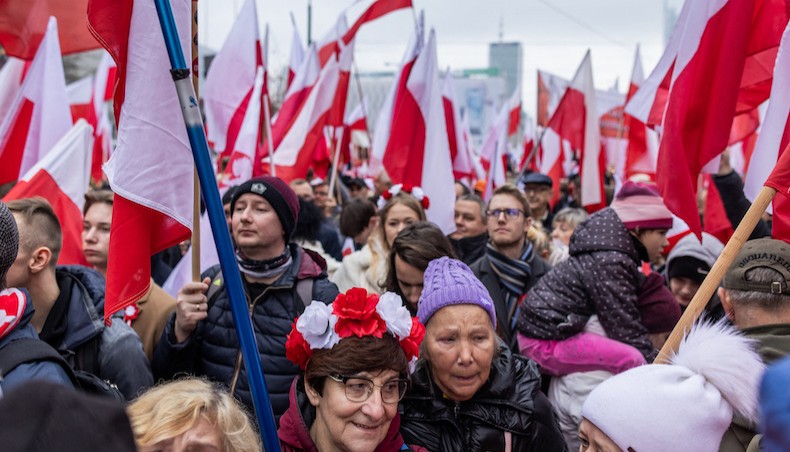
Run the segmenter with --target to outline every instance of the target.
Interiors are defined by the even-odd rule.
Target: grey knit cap
[[[4,202],[0,202],[0,287],[5,287],[5,281],[6,273],[17,257],[19,242],[19,236],[16,222],[12,214]]]
[[[435,313],[442,308],[453,305],[466,304],[476,305],[482,308],[488,313],[493,327],[496,328],[496,314],[493,302],[486,288],[465,263],[448,257],[431,260],[424,274],[424,284],[418,305],[418,318],[425,325]]]

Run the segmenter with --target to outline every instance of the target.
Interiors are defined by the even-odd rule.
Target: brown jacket
[[[132,327],[142,340],[144,351],[150,363],[153,356],[155,346],[158,344],[167,322],[171,314],[175,311],[176,305],[176,300],[152,280],[150,286],[149,290],[144,297],[140,299],[137,303],[139,310],[138,317],[132,321]]]

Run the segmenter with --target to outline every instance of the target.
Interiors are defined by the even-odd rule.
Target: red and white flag
[[[329,61],[329,59],[339,53],[339,42],[348,29],[345,13],[345,11],[343,11],[338,18],[335,24],[317,43],[318,55],[319,60],[322,67]]]
[[[289,128],[276,146],[273,157],[276,175],[285,181],[289,181],[295,178],[305,178],[314,161],[315,150],[319,146],[320,140],[325,140],[324,131],[336,93],[339,77],[339,62],[335,59],[331,59],[321,70],[317,81],[300,107]]]
[[[518,170],[521,173],[528,169],[533,171],[537,171],[536,161],[534,157],[535,141],[535,127],[531,117],[527,116],[524,128],[524,140],[523,151],[519,165]],[[529,164],[529,168],[525,167]]]
[[[542,127],[546,127],[570,83],[570,81],[566,79],[542,70],[538,70],[537,80],[538,82],[538,99],[537,124]]]
[[[298,69],[300,67],[305,56],[305,52],[293,13],[291,13],[291,18],[293,30],[288,70],[288,76],[286,90],[287,91],[290,87]]]
[[[456,100],[455,87],[452,75],[449,69],[445,73],[443,84],[442,100],[444,109],[445,121],[453,168],[454,179],[472,178],[474,175],[474,169],[469,151],[463,136],[463,132],[459,105]]]
[[[350,29],[345,32],[343,36],[343,42],[346,46],[351,42],[362,25],[375,20],[383,16],[400,9],[412,7],[412,0],[376,0],[355,22]]]
[[[772,207],[768,211],[773,213],[773,237],[787,241],[790,241],[790,190],[790,24],[784,31],[774,70],[774,80],[766,113],[745,180],[744,192],[751,200],[755,199],[763,185],[776,189],[778,193],[774,198]]]
[[[321,67],[318,58],[316,44],[310,45],[310,47],[292,83],[288,89],[284,100],[277,114],[272,120],[272,142],[275,149],[279,148],[280,142],[290,129],[301,111],[308,97],[316,85],[321,71]]]
[[[67,97],[69,104],[72,117],[74,124],[79,119],[84,119],[88,121],[91,115],[90,111],[92,107],[91,99],[93,91],[94,79],[94,75],[88,75],[67,85],[66,90]]]
[[[256,75],[257,67],[263,65],[259,39],[259,30],[255,0],[245,0],[227,38],[216,55],[206,76],[203,93],[207,135],[210,146],[223,157],[229,157],[233,150],[246,112],[251,102],[259,102],[251,97]]]
[[[10,107],[0,126],[0,157],[3,163],[0,167],[0,184],[16,181],[45,156],[73,125],[66,90],[66,86],[59,43],[57,21],[53,16],[49,22],[46,35],[39,48],[22,85],[21,90]]]
[[[654,130],[647,128],[644,122],[624,111],[624,127],[627,132],[627,143],[625,151],[623,177],[628,178],[639,173],[651,175],[651,179],[655,179],[656,164],[658,156],[658,136]],[[637,47],[626,104],[634,97],[645,81],[641,58],[640,48]]]
[[[260,102],[250,102],[246,110],[239,132],[222,177],[219,182],[219,188],[227,188],[238,185],[252,178],[255,165],[256,152],[259,142],[259,132],[262,112]],[[262,67],[258,67],[252,92],[251,99],[260,99],[264,81],[264,71]]]
[[[486,202],[493,196],[493,191],[497,188],[507,183],[507,175],[506,171],[509,123],[511,107],[510,101],[506,101],[502,106],[500,110],[487,133],[481,149],[481,164],[486,172],[486,188],[482,196]]]
[[[664,117],[657,169],[657,182],[665,203],[673,212],[684,220],[698,236],[702,231],[696,200],[697,179],[704,166],[721,154],[728,144],[733,118],[738,114],[753,109],[768,97],[771,78],[770,57],[776,54],[781,34],[787,24],[787,11],[783,0],[716,0],[709,2],[687,2],[688,11],[672,74],[672,81]]]
[[[61,27],[60,34],[61,48],[64,55],[100,48],[101,46],[88,31],[85,11],[88,0],[55,1],[51,0],[5,0],[0,2],[0,41],[7,55],[29,60],[33,58],[47,31],[49,17],[56,17]]]
[[[83,210],[86,192],[90,182],[91,153],[93,142],[93,132],[91,127],[85,120],[79,120],[55,145],[50,152],[27,172],[2,200],[6,201],[41,196],[51,204],[60,222],[62,231],[62,245],[57,264],[86,264],[82,248]]]
[[[26,61],[13,57],[8,57],[5,63],[0,70],[0,118],[5,118],[9,111],[22,87],[23,79],[26,69]]]
[[[506,101],[502,105],[499,113],[489,129],[484,139],[480,153],[483,165],[488,170],[494,156],[499,151],[498,147],[503,144],[504,150],[500,157],[507,155],[507,143],[503,143],[517,131],[521,108],[521,98],[520,89],[517,88]],[[503,178],[505,173],[504,168],[500,168]]]
[[[107,274],[105,322],[109,322],[110,316],[134,302],[146,293],[150,284],[150,256],[190,237],[192,224],[193,184],[193,159],[176,90],[169,71],[170,65],[154,2],[127,0],[91,0],[88,10],[89,22],[94,34],[100,37],[118,65],[120,91],[116,90],[115,99],[120,111],[117,148],[104,168],[111,187],[115,193]],[[191,38],[190,34],[191,4],[189,0],[171,0],[171,6],[185,60],[191,62]]]
[[[340,49],[338,54],[339,70],[339,78],[335,98],[327,122],[327,126],[338,127],[342,127],[344,120],[346,111],[346,107],[351,77],[351,71],[353,63],[355,41],[352,40],[348,45],[340,44]]]
[[[600,131],[592,73],[591,57],[588,51],[546,128],[541,144],[542,152],[540,171],[553,179],[555,186],[559,186],[559,180],[569,172],[568,164],[574,153],[578,154],[581,179],[582,206],[590,210],[594,210],[602,206],[605,201],[603,194],[603,173],[600,140]]]

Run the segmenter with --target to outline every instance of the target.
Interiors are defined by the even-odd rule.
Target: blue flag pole
[[[207,209],[228,294],[230,299],[233,318],[244,361],[255,410],[265,450],[272,452],[281,450],[278,442],[275,422],[261,364],[260,357],[248,312],[246,298],[244,294],[240,276],[211,163],[199,105],[196,97],[189,70],[186,65],[172,11],[168,0],[154,0],[172,69],[171,73],[175,84]]]

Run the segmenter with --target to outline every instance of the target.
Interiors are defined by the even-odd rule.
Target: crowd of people
[[[430,221],[430,201],[419,187],[349,177],[339,180],[334,194],[326,181],[257,177],[227,190],[222,199],[282,449],[288,451],[545,451],[790,450],[790,406],[784,385],[790,377],[790,285],[790,246],[762,222],[738,255],[698,321],[666,364],[651,364],[725,247],[715,236],[688,234],[669,245],[673,216],[652,184],[626,181],[611,198],[609,206],[590,214],[542,173],[527,173],[483,196],[456,180],[455,231],[448,236]],[[38,197],[0,204],[0,441],[11,450],[47,450],[62,441],[54,450],[261,451],[251,392],[222,272],[218,264],[171,296],[161,287],[185,249],[183,245],[153,256],[150,290],[137,302],[104,324],[104,297],[114,193],[98,188],[86,196],[82,237],[85,265],[57,265],[63,239],[59,220],[48,202]],[[730,222],[736,227],[746,209],[738,175],[731,171],[716,176]]]

